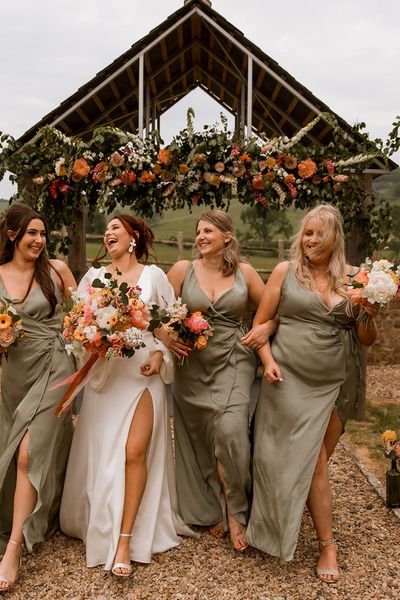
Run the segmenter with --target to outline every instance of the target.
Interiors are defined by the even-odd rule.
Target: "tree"
[[[240,241],[249,244],[255,244],[259,246],[267,246],[274,240],[279,238],[288,239],[293,233],[292,227],[288,219],[286,212],[273,209],[267,209],[260,205],[247,208],[241,212],[241,217],[243,224],[247,225],[247,229],[238,231]]]

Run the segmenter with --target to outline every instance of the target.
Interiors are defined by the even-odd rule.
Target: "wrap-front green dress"
[[[176,460],[176,478],[180,513],[187,524],[210,525],[226,520],[226,511],[224,495],[217,469],[217,461],[221,464],[224,478],[229,512],[242,524],[247,524],[250,486],[249,407],[251,386],[255,376],[256,361],[254,353],[241,344],[240,339],[247,331],[243,321],[248,301],[248,287],[239,268],[232,286],[212,303],[199,286],[192,263],[182,286],[182,299],[191,311],[206,311],[212,318],[213,335],[209,339],[205,349],[192,351],[185,365],[176,367],[174,378],[174,413]]]
[[[61,329],[63,314],[59,312],[49,318],[50,306],[41,289],[38,285],[30,293],[22,305],[17,303],[13,306],[21,317],[25,336],[18,339],[16,344],[10,346],[6,357],[2,359],[1,399],[0,404],[0,552],[2,553],[11,531],[16,475],[16,461],[18,447],[25,433],[29,431],[28,453],[29,457],[28,476],[38,495],[34,510],[24,524],[23,531],[26,545],[28,549],[54,531],[58,524],[58,514],[64,477],[72,436],[71,414],[65,414],[58,418],[53,413],[65,390],[65,386],[49,392],[52,386],[69,376],[75,370],[74,360],[67,355]],[[0,277],[0,297],[9,297]],[[55,282],[57,299],[61,301],[61,295],[57,282]]]
[[[281,370],[283,381],[273,385],[263,383],[255,415],[255,426],[253,468],[253,503],[247,531],[247,536],[250,544],[283,560],[291,560],[295,550],[302,516],[319,453],[332,411],[336,407],[344,425],[358,401],[360,386],[360,347],[354,334],[355,316],[346,313],[347,300],[342,301],[331,309],[313,292],[303,287],[298,281],[290,264],[282,285],[278,311],[280,323],[271,347],[273,356]]]

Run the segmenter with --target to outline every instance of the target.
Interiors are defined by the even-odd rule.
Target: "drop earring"
[[[136,248],[136,243],[135,238],[132,238],[129,244],[128,251],[131,255],[133,253],[135,246]]]

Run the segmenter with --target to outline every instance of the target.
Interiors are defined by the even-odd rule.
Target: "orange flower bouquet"
[[[3,352],[7,352],[7,348],[12,344],[23,334],[22,327],[22,321],[16,310],[11,305],[11,301],[5,298],[0,300],[0,347]]]
[[[189,313],[188,309],[186,304],[182,304],[181,298],[178,298],[173,304],[160,311],[158,307],[154,307],[151,311],[152,317],[150,331],[163,324],[167,329],[170,336],[174,339],[179,339],[189,346],[194,350],[203,350],[207,345],[208,339],[212,334],[212,329],[209,316],[199,311]],[[182,367],[187,360],[187,356],[181,356],[177,364]]]
[[[140,298],[141,289],[137,287],[129,287],[126,281],[120,284],[108,273],[104,273],[105,281],[96,278],[88,287],[84,296],[80,296],[77,292],[73,292],[71,297],[73,304],[71,309],[64,319],[64,328],[63,335],[66,342],[66,351],[80,357],[84,350],[91,353],[90,357],[81,369],[65,380],[53,387],[58,387],[67,383],[71,384],[56,410],[57,415],[67,410],[72,401],[77,389],[99,357],[108,359],[112,357],[132,357],[137,349],[145,346],[142,333],[148,329],[150,321],[150,312],[147,306]]]

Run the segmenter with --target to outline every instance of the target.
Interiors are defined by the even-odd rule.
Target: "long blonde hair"
[[[335,292],[344,298],[348,298],[345,288],[343,288],[347,273],[346,266],[344,233],[343,228],[343,220],[341,214],[337,208],[329,204],[320,204],[309,211],[303,219],[298,233],[294,236],[290,251],[290,256],[292,263],[294,272],[299,282],[305,287],[320,295],[316,289],[312,275],[312,268],[304,251],[302,240],[304,233],[311,218],[315,217],[319,219],[323,226],[323,236],[318,248],[319,250],[323,250],[333,244],[332,251],[327,270],[327,275],[330,292]]]
[[[223,254],[223,275],[227,277],[235,273],[241,260],[239,243],[235,234],[233,223],[231,217],[223,211],[215,209],[203,213],[198,219],[196,223],[196,230],[200,221],[205,221],[210,223],[230,238],[225,247]],[[197,246],[195,251],[197,259],[203,257]]]

